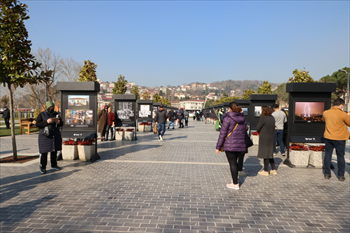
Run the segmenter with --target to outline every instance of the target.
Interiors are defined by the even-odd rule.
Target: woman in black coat
[[[46,174],[47,156],[50,151],[51,165],[51,170],[61,170],[61,168],[57,166],[57,151],[62,150],[62,138],[59,129],[63,124],[61,117],[57,117],[58,113],[54,111],[54,105],[52,101],[48,101],[45,106],[46,110],[40,113],[36,120],[36,126],[40,129],[38,138],[39,142],[40,162],[40,171],[42,174]],[[51,127],[51,132],[49,136],[44,136],[43,133],[46,126]]]
[[[274,138],[275,124],[275,120],[273,116],[271,115],[273,112],[272,108],[269,106],[263,106],[262,108],[262,112],[260,118],[260,119],[257,125],[257,130],[259,133],[259,137],[258,158],[264,159],[264,170],[259,172],[258,174],[261,175],[265,176],[269,176],[269,174],[274,175],[278,175],[276,170],[273,156],[274,150]],[[270,173],[269,173],[268,168],[269,164],[271,165],[271,169]]]

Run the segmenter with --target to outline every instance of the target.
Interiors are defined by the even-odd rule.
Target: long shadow
[[[2,223],[2,225],[12,225],[16,222],[18,222],[26,218],[32,214],[32,213],[40,207],[36,207],[44,202],[54,199],[58,195],[50,195],[45,197],[32,201],[28,202],[27,202],[17,205],[12,205],[2,208],[0,208],[0,223]]]
[[[161,147],[163,145],[144,145],[132,146],[132,145],[128,147],[118,148],[116,151],[116,148],[110,150],[100,151],[99,154],[101,158],[101,160],[105,160],[114,159],[121,157],[127,154],[134,153],[140,151],[144,151],[150,149]],[[115,152],[116,153],[111,153],[111,152]]]
[[[20,182],[7,185],[3,186],[2,184],[0,187],[0,203],[4,202],[19,195],[20,192],[26,191],[34,188],[39,184],[50,182],[67,177],[76,172],[81,171],[79,170],[72,170],[74,171],[64,172],[56,172],[50,173],[46,175],[40,175],[39,171],[38,173],[37,171],[37,176],[33,178],[24,180]]]
[[[183,139],[188,137],[186,136],[177,136],[179,137],[165,138],[167,137],[163,138],[166,140],[170,140]]]

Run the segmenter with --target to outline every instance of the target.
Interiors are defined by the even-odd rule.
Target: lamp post
[[[347,71],[343,69],[339,69],[338,71],[347,73],[348,76],[347,81],[347,89],[346,93],[347,91],[346,106],[346,110],[348,113],[349,109],[348,107],[349,103],[349,72],[347,72]]]

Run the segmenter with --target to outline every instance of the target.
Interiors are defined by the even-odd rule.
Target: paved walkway
[[[213,125],[190,121],[190,127],[186,129],[167,130],[164,142],[158,141],[152,133],[138,133],[138,141],[104,142],[99,144],[98,151],[102,159],[94,163],[75,161],[58,161],[63,170],[40,175],[38,168],[38,160],[22,165],[0,165],[0,232],[160,232],[164,233],[207,232],[340,232],[350,233],[350,165],[346,167],[346,182],[339,182],[333,172],[331,180],[324,180],[321,169],[297,168],[292,169],[283,165],[281,156],[275,159],[278,166],[278,175],[269,177],[258,176],[257,172],[262,168],[261,161],[256,158],[257,146],[250,148],[245,161],[245,170],[251,175],[240,178],[241,189],[237,191],[227,189],[225,185],[230,181],[229,169],[224,153],[215,154],[215,148],[218,132],[213,130]],[[37,154],[37,134],[17,136],[19,154]],[[4,137],[0,139],[1,147],[0,154],[2,158],[11,152],[11,137]],[[346,156],[350,154],[348,144]]]

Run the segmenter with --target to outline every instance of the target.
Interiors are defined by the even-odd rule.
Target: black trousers
[[[44,169],[46,169],[47,163],[47,159],[48,153],[42,153],[40,156],[40,167]],[[53,151],[55,152],[50,152],[51,167],[56,167],[57,165],[57,151]]]
[[[107,123],[106,130],[106,135],[105,139],[107,140],[108,138],[109,132],[110,130],[111,134],[110,140],[114,139],[113,138],[113,126],[108,124]]]
[[[275,170],[275,163],[273,158],[271,159],[264,159],[264,171],[268,171],[269,163],[271,166],[271,170]]]
[[[188,124],[188,118],[185,118],[185,125],[187,128]]]
[[[8,130],[10,128],[9,119],[10,118],[4,118],[6,127]]]
[[[237,152],[225,151],[228,162],[229,162],[231,174],[233,182],[233,184],[237,185],[238,183],[238,161],[241,156],[242,164],[243,167],[243,160],[245,153],[243,152]]]

